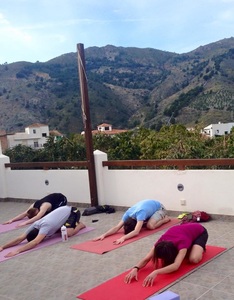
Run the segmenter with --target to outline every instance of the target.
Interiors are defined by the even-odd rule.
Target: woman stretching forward
[[[168,229],[159,239],[154,246],[147,255],[134,266],[132,270],[126,275],[125,279],[125,283],[130,283],[134,277],[138,281],[138,270],[146,266],[149,261],[152,260],[155,266],[155,270],[152,272],[144,279],[143,283],[143,287],[152,286],[155,279],[158,274],[162,274],[171,273],[178,270],[183,261],[187,253],[190,263],[196,264],[200,262],[203,256],[208,238],[208,234],[206,229],[202,225],[198,223],[186,223],[188,224],[176,225]],[[162,265],[159,267],[159,260],[161,260]]]

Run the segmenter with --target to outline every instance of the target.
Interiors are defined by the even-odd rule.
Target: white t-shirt
[[[39,220],[35,221],[26,231],[25,233],[28,234],[33,228],[39,229],[39,234],[44,234],[42,235],[50,236],[52,235],[60,229],[62,225],[64,225],[68,218],[69,218],[71,211],[71,206],[63,206],[56,209],[45,216]]]

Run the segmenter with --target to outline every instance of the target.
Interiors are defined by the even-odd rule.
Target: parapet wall
[[[138,201],[151,198],[161,201],[169,211],[173,211],[177,212],[186,211],[202,210],[212,214],[228,216],[234,216],[234,203],[233,199],[234,191],[234,170],[186,170],[182,171],[178,170],[112,170],[102,166],[102,161],[107,160],[107,155],[99,150],[94,151],[98,194],[98,200],[100,205],[108,204],[117,207],[130,207]],[[9,163],[9,158],[0,153],[0,199],[29,199],[34,200],[39,199],[50,193],[56,192],[60,192],[67,196],[69,202],[78,203],[89,206],[91,202],[90,198],[88,172],[87,170],[12,170],[9,168],[5,168],[5,163]]]

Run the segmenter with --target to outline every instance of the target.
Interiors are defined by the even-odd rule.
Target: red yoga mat
[[[133,280],[130,284],[124,283],[124,279],[125,275],[129,272],[129,270],[84,293],[77,296],[78,299],[87,300],[121,300],[127,300],[132,299],[137,300],[141,300],[145,299],[171,284],[183,276],[187,274],[193,270],[207,262],[219,254],[223,252],[226,248],[211,246],[208,245],[203,257],[202,261],[198,264],[194,265],[189,263],[188,261],[184,261],[179,270],[173,273],[167,274],[162,274],[157,276],[154,283],[153,287],[143,287],[142,284],[144,279],[153,269],[153,265],[149,263],[146,267],[140,270],[138,274],[138,281]]]
[[[175,218],[173,218],[167,223],[166,223],[159,227],[154,230],[149,230],[145,228],[142,229],[139,235],[128,240],[121,244],[117,244],[117,245],[113,244],[114,241],[119,238],[123,235],[123,231],[121,231],[113,235],[107,237],[103,240],[101,241],[97,241],[89,240],[85,242],[71,246],[72,249],[80,250],[88,252],[90,252],[98,254],[102,254],[106,253],[110,251],[126,245],[132,242],[140,239],[147,236],[155,233],[159,231],[172,226],[179,223],[181,221]]]

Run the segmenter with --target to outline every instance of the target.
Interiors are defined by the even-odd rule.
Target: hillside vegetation
[[[234,127],[229,134],[222,136],[218,136],[214,138],[208,138],[201,134],[198,128],[193,131],[188,131],[184,125],[171,125],[169,126],[162,126],[159,131],[143,128],[131,130],[114,136],[99,134],[93,135],[93,148],[105,152],[110,160],[123,160],[178,159],[199,159],[222,158],[234,158]],[[72,134],[71,136],[62,138],[55,142],[52,136],[49,137],[43,149],[35,149],[22,145],[18,145],[5,151],[5,155],[9,156],[11,162],[34,162],[57,161],[80,161],[87,160],[86,155],[86,145],[84,136],[79,134]],[[212,166],[211,168],[217,168],[228,169],[232,167],[228,166],[216,167]]]
[[[114,128],[134,128],[142,126],[152,129],[160,129],[162,125],[175,124],[182,124],[190,127],[196,125],[205,126],[212,123],[233,121],[234,101],[234,38],[229,38],[200,47],[188,53],[179,54],[147,48],[148,49],[116,47],[110,45],[103,47],[92,47],[85,49],[85,54],[92,128],[96,129],[97,125],[104,122],[112,124]],[[0,129],[8,132],[21,131],[29,125],[36,122],[48,124],[51,129],[56,129],[64,133],[80,133],[83,129],[77,59],[77,53],[68,53],[44,63],[19,62],[0,65]]]

